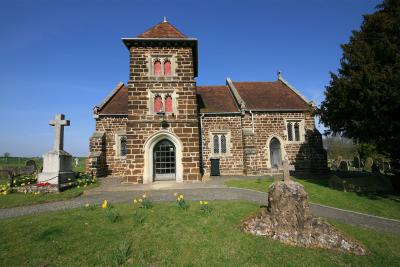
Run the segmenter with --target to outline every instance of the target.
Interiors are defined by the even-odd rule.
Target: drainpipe
[[[203,166],[201,166],[203,170],[203,174],[204,172],[204,165],[203,148],[203,132],[204,128],[203,127],[203,123],[204,113],[201,113],[200,120],[200,127],[201,127],[200,131],[201,143],[200,141],[201,145],[201,165]]]
[[[251,115],[252,129],[252,133],[254,134],[255,133],[254,124],[254,118],[253,113],[250,109],[249,112]]]

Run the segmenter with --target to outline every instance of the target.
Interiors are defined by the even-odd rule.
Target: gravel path
[[[43,204],[3,209],[0,209],[0,219],[10,218],[52,211],[62,210],[81,207],[87,203],[92,204],[99,204],[105,199],[111,203],[119,203],[132,201],[133,198],[141,196],[143,192],[147,192],[150,198],[155,202],[168,201],[175,201],[174,192],[178,192],[185,195],[185,198],[192,201],[205,200],[246,200],[255,202],[261,205],[267,205],[267,194],[262,192],[246,189],[232,188],[228,188],[222,185],[224,183],[218,183],[210,184],[205,187],[203,183],[195,184],[183,184],[176,186],[176,183],[171,185],[165,184],[151,188],[144,185],[140,187],[134,186],[125,186],[123,191],[117,190],[116,186],[105,185],[87,192],[81,196],[71,200],[47,203]],[[372,229],[384,231],[400,235],[400,221],[378,217],[311,203],[310,206],[313,215],[333,219],[344,223],[356,225]]]

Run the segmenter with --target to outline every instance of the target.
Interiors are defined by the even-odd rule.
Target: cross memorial
[[[70,122],[69,120],[65,120],[65,115],[63,114],[57,114],[54,120],[50,121],[50,125],[53,126],[55,126],[55,131],[54,142],[53,151],[61,151],[63,150],[64,140],[64,126],[70,126]]]
[[[289,162],[287,156],[285,156],[285,158],[283,162],[283,178],[284,182],[286,182],[291,181],[290,176],[290,170],[294,170],[294,166],[293,165],[289,165]]]
[[[50,121],[50,125],[55,127],[55,131],[53,149],[44,155],[43,156],[43,171],[39,174],[38,178],[38,182],[47,182],[51,184],[58,185],[58,189],[60,189],[62,185],[69,183],[75,178],[74,174],[72,171],[72,156],[64,150],[64,127],[70,125],[70,121],[65,119],[65,114],[57,114],[54,120]]]

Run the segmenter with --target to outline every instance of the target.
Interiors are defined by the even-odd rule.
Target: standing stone
[[[65,120],[65,116],[62,114],[56,115],[56,120],[50,121],[50,125],[55,126],[55,133],[54,140],[53,149],[44,155],[43,156],[43,172],[39,174],[38,179],[38,183],[43,183],[47,182],[51,184],[59,185],[70,181],[74,178],[74,174],[71,167],[72,160],[72,156],[70,154],[63,150],[64,140],[64,126],[70,126],[70,120]]]

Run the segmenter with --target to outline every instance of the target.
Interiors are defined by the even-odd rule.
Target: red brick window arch
[[[162,72],[161,74],[161,62],[160,60],[156,60],[154,63],[154,76],[161,76]]]
[[[164,63],[164,76],[170,76],[172,75],[171,62],[168,60],[167,59]]]
[[[165,98],[165,112],[167,113],[171,113],[173,112],[172,101],[172,96],[168,95]]]
[[[163,104],[162,101],[162,97],[160,95],[156,95],[154,98],[154,112],[157,113],[162,111]]]

